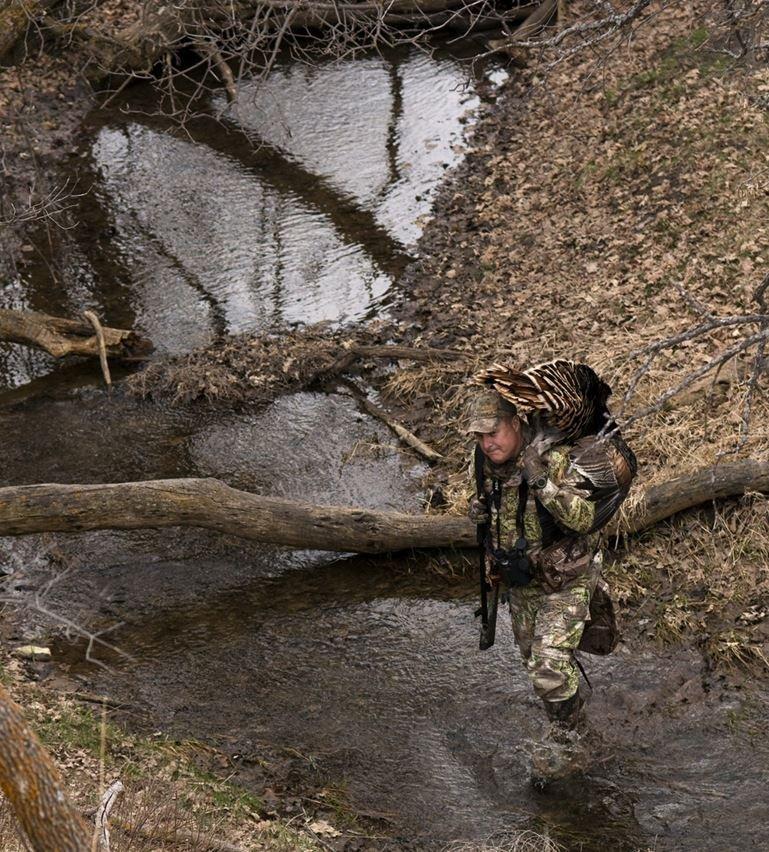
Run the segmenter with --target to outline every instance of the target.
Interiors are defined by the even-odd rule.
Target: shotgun
[[[490,518],[487,522],[477,525],[477,540],[479,551],[479,574],[481,607],[474,614],[481,617],[480,640],[479,644],[480,650],[485,650],[493,646],[495,639],[496,625],[499,595],[499,582],[495,582],[490,586],[486,578],[486,561],[487,543],[490,532]],[[475,447],[474,462],[476,493],[479,500],[486,500],[483,484],[485,456],[479,446]],[[490,602],[488,591],[492,592]]]

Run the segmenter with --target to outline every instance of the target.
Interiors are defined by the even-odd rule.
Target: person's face
[[[501,464],[515,457],[522,447],[522,431],[520,418],[514,415],[513,417],[500,420],[495,431],[488,433],[475,433],[476,439],[483,453],[495,464]]]

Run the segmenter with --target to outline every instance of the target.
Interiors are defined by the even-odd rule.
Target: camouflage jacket
[[[542,489],[529,489],[523,524],[529,555],[545,585],[558,588],[571,576],[577,576],[586,570],[598,543],[599,531],[613,515],[628,492],[634,469],[613,441],[598,441],[591,436],[579,440],[572,446],[561,444],[550,448],[543,457],[547,465],[547,482]],[[520,485],[522,480],[521,457],[516,458],[498,466],[485,459],[483,486],[491,517],[490,530],[492,548],[511,549],[518,538],[517,519]],[[501,505],[498,513],[492,493],[495,478],[501,485]],[[475,488],[474,465],[471,460],[470,472],[473,492]]]

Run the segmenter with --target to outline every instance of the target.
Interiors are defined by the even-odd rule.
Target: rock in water
[[[52,657],[50,649],[47,647],[31,645],[26,645],[18,647],[13,651],[14,655],[22,659],[41,662],[46,662],[50,661]]]

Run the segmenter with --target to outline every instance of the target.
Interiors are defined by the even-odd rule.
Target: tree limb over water
[[[194,526],[271,544],[344,552],[378,553],[427,548],[474,548],[477,534],[471,522],[462,516],[411,515],[358,508],[313,505],[304,502],[261,496],[235,489],[216,479],[174,479],[127,483],[87,485],[46,484],[0,488],[0,535],[10,536],[46,532],[75,532],[105,529],[132,529]],[[755,492],[769,493],[769,462],[746,459],[689,474],[647,489],[631,516],[611,532],[639,532],[676,513],[708,501]]]
[[[106,356],[127,359],[140,357],[152,351],[153,347],[150,341],[129,330],[100,326],[101,334],[95,331],[91,320],[74,320],[50,316],[44,313],[13,311],[0,308],[0,340],[31,346],[45,351],[56,358],[72,355],[102,358]]]

